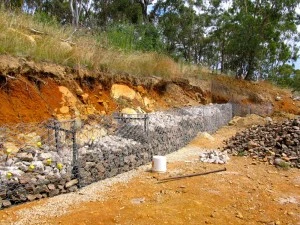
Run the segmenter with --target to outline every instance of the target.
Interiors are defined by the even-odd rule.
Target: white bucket
[[[152,172],[155,172],[162,173],[166,172],[167,168],[166,157],[164,156],[153,156],[152,165]]]

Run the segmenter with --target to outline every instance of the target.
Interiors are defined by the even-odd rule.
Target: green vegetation
[[[73,67],[113,72],[123,72],[135,75],[142,76],[153,75],[165,77],[172,77],[179,76],[189,69],[187,66],[181,66],[169,57],[159,52],[150,52],[134,51],[133,46],[131,51],[124,51],[121,49],[122,43],[113,42],[113,38],[107,41],[114,31],[108,34],[89,34],[87,29],[83,29],[75,32],[72,26],[61,25],[52,19],[48,20],[47,16],[38,14],[32,16],[20,13],[0,10],[0,54],[10,54],[22,57],[29,57],[37,61],[47,61]],[[146,38],[140,40],[146,41]]]
[[[241,150],[243,151],[239,151],[237,155],[238,156],[242,157],[247,155],[245,150]]]
[[[280,162],[278,166],[284,170],[286,170],[290,169],[290,164],[286,162],[282,161],[283,162]]]
[[[116,24],[108,28],[103,38],[107,38],[108,43],[112,46],[126,51],[141,51],[146,52],[153,51],[162,53],[164,51],[163,44],[160,39],[160,35],[157,29],[151,24],[146,24],[148,25],[142,24],[137,25],[129,24]]]
[[[249,80],[268,79],[280,85],[287,86],[299,90],[299,70],[295,70],[290,64],[299,57],[297,44],[300,38],[297,28],[299,19],[295,9],[300,6],[299,0],[281,1],[266,0],[258,1],[247,0],[239,1],[213,0],[208,5],[205,1],[173,0],[159,0],[151,7],[151,11],[147,13],[147,7],[153,2],[149,0],[108,0],[104,1],[86,0],[49,0],[45,1],[37,0],[6,0],[2,7],[8,12],[1,11],[0,30],[4,31],[0,37],[1,41],[0,52],[32,57],[38,60],[47,60],[72,66],[76,65],[87,68],[126,72],[141,75],[153,74],[163,76],[176,76],[185,73],[180,65],[183,62],[209,68],[216,73],[231,74],[237,78]],[[23,30],[28,36],[33,34],[24,31],[24,27],[33,28],[48,34],[38,41],[35,37],[35,46],[20,33],[10,38],[15,31],[10,29]],[[58,44],[58,40],[67,40],[75,44],[72,51],[67,51]],[[20,14],[15,11],[21,11],[27,15]],[[180,64],[176,64],[169,56]]]
[[[297,91],[300,91],[300,70],[296,70],[290,65],[289,65],[286,64],[279,67],[278,68],[269,78],[272,81],[276,84],[283,87],[288,87],[292,88]]]

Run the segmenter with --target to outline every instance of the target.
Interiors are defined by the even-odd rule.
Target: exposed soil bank
[[[131,108],[139,112],[149,112],[176,107],[193,106],[201,104],[235,102],[242,104],[261,105],[270,104],[277,111],[281,111],[300,115],[300,101],[293,101],[291,92],[277,88],[267,83],[254,83],[234,80],[228,77],[218,76],[205,79],[189,78],[184,79],[180,78],[164,79],[156,77],[136,77],[126,74],[112,74],[83,70],[75,70],[70,68],[48,63],[35,63],[29,60],[2,55],[0,55],[0,124],[27,122],[40,122],[50,118],[69,119],[79,116],[83,117],[93,114],[109,114],[115,111],[120,111],[126,108]],[[130,99],[125,92],[120,98],[115,98],[111,87],[116,84],[126,86],[136,93],[135,98]]]

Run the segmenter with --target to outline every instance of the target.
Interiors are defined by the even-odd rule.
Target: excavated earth
[[[136,112],[149,112],[160,109],[161,110],[173,107],[192,106],[206,103],[210,98],[209,82],[205,81],[200,86],[193,86],[186,80],[182,79],[166,80],[156,77],[139,78],[131,76],[127,74],[113,74],[81,70],[77,70],[48,63],[35,63],[26,59],[16,58],[4,55],[0,56],[0,124],[27,122],[40,122],[50,118],[65,119],[72,119],[76,117],[86,118],[89,115],[99,114],[103,115],[129,108],[133,108]]]
[[[238,119],[234,125],[223,127],[211,136],[200,135],[187,146],[177,152],[168,155],[168,172],[160,174],[150,172],[151,165],[142,166],[136,170],[125,173],[109,179],[92,184],[76,192],[58,196],[13,207],[0,211],[0,224],[101,224],[105,225],[114,224],[235,224],[266,224],[271,225],[286,224],[295,225],[300,224],[300,178],[298,169],[285,170],[247,157],[232,156],[228,163],[223,165],[204,163],[199,161],[199,155],[204,150],[220,148],[224,146],[224,141],[254,124],[264,124],[267,120],[258,116],[253,115]],[[160,179],[174,176],[190,174],[220,169],[226,167],[228,171],[166,182],[159,182]]]
[[[300,101],[293,101],[293,95],[290,91],[277,88],[267,83],[253,83],[241,81],[236,81],[228,77],[201,75],[201,80],[196,77],[165,79],[157,77],[136,77],[126,74],[113,74],[96,71],[89,71],[81,69],[74,69],[49,63],[35,63],[29,59],[17,58],[5,55],[0,55],[0,124],[28,122],[41,122],[50,118],[65,119],[71,119],[78,117],[85,119],[88,115],[99,114],[111,114],[112,112],[133,109],[138,112],[148,112],[176,107],[191,106],[202,104],[215,103],[236,102],[243,105],[254,106],[254,112],[258,110],[261,114],[265,114],[274,112],[300,114]],[[267,104],[272,109],[264,109]]]

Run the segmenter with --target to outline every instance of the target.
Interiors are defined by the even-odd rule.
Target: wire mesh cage
[[[213,132],[226,123],[232,118],[232,112],[233,108],[231,104],[222,104],[194,107],[190,107],[146,114],[124,114],[116,113],[112,115],[91,115],[84,119],[77,119],[65,121],[50,120],[42,123],[7,125],[0,127],[0,193],[3,207],[24,202],[70,192],[94,182],[124,172],[151,161],[153,155],[158,154],[163,155],[174,151],[184,146],[201,131]]]

